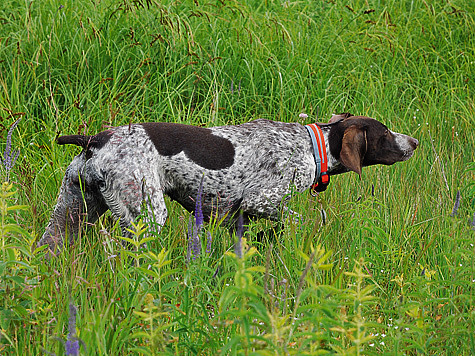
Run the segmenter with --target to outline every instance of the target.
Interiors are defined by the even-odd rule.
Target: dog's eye
[[[387,136],[391,133],[390,132],[387,128],[384,133],[385,136]]]

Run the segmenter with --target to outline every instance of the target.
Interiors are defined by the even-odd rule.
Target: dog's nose
[[[412,148],[415,149],[418,147],[419,143],[420,142],[416,139],[411,137],[409,137],[409,142]]]

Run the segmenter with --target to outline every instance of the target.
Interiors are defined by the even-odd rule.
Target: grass
[[[279,1],[181,1],[23,2],[4,0],[0,9],[0,100],[2,152],[6,149],[6,136],[13,122],[22,117],[12,136],[12,152],[21,151],[13,170],[3,171],[1,203],[0,322],[0,353],[7,355],[71,354],[95,355],[128,355],[405,354],[475,355],[474,313],[475,259],[473,222],[475,209],[474,123],[475,107],[475,4],[470,1],[435,2],[419,1]],[[202,255],[186,262],[188,214],[170,201],[167,225],[143,251],[121,249],[119,229],[108,215],[82,233],[82,240],[49,262],[34,247],[49,218],[64,171],[78,148],[54,145],[55,136],[80,132],[94,134],[109,126],[148,121],[180,122],[208,126],[239,123],[262,117],[282,121],[299,121],[299,112],[310,114],[305,123],[328,120],[332,113],[347,111],[380,119],[392,129],[418,138],[421,144],[412,160],[394,166],[365,168],[361,182],[354,173],[332,178],[329,190],[315,198],[308,194],[294,195],[289,207],[304,214],[300,225],[287,221],[281,235],[270,234],[261,242],[256,237],[261,230],[272,231],[272,223],[255,221],[242,241],[248,248],[241,259],[233,253],[233,237],[216,221],[202,227]],[[212,234],[212,250],[205,254],[207,233]],[[461,194],[460,207],[452,217],[457,191]],[[144,238],[138,225],[136,245]]]

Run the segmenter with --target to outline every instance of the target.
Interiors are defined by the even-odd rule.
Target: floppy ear
[[[340,114],[333,114],[330,120],[329,119],[329,123],[333,123],[337,121],[343,120],[354,115],[350,114],[351,113],[342,113]]]
[[[350,170],[355,172],[359,175],[361,180],[362,166],[363,159],[367,149],[366,132],[353,125],[346,129],[342,141],[342,148],[340,154],[340,160],[343,165]]]

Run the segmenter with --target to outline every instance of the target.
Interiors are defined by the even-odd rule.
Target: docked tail
[[[76,145],[81,147],[85,149],[89,146],[92,140],[93,136],[81,135],[67,135],[65,136],[61,136],[56,139],[57,144],[61,145],[70,144]]]

